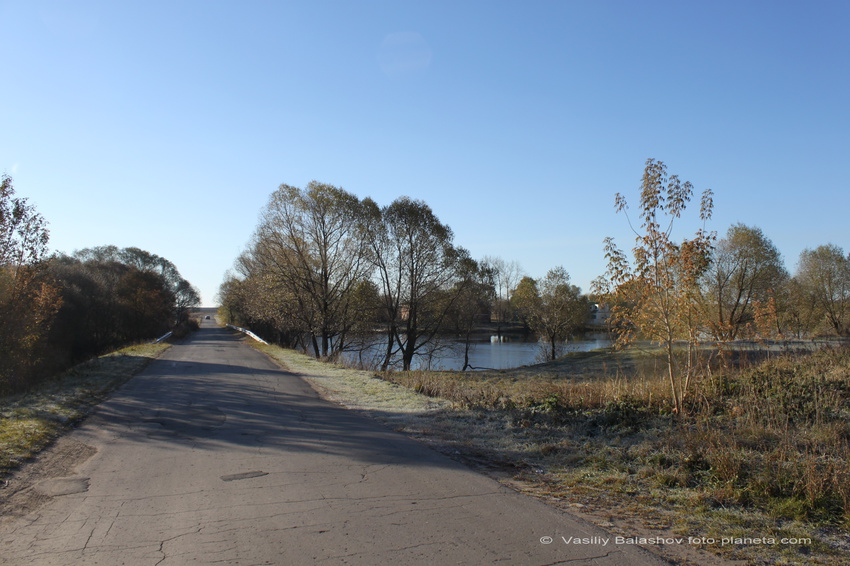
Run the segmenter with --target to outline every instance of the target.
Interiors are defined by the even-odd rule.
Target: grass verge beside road
[[[90,413],[94,406],[105,398],[110,392],[124,383],[170,346],[166,343],[135,345],[82,363],[26,393],[0,399],[0,479],[5,478],[22,463],[30,459],[67,429]]]
[[[850,348],[834,348],[798,356],[771,355],[770,361],[716,369],[697,384],[688,415],[677,419],[669,413],[668,385],[652,352],[589,353],[566,357],[552,364],[492,372],[397,372],[384,375],[339,367],[271,346],[257,346],[293,371],[307,377],[326,397],[384,420],[393,428],[413,434],[442,451],[499,477],[503,482],[580,515],[623,537],[678,537],[686,542],[665,546],[662,553],[682,563],[705,564],[707,550],[717,559],[749,564],[846,564],[850,545]]]

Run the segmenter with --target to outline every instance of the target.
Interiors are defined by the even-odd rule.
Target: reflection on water
[[[543,362],[543,351],[548,349],[550,345],[537,342],[515,341],[507,341],[503,336],[501,342],[497,336],[492,336],[489,341],[478,341],[471,344],[469,354],[469,361],[473,369],[506,369]],[[463,366],[464,354],[464,343],[445,340],[435,344],[431,351],[414,359],[412,369],[461,370]],[[572,352],[587,351],[610,346],[611,342],[604,334],[564,343],[559,346],[560,356]],[[378,365],[385,343],[377,342],[360,352],[346,352],[344,356],[346,361],[371,366]]]

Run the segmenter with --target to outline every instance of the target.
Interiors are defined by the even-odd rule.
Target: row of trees
[[[340,188],[312,181],[304,190],[284,184],[272,195],[249,247],[236,261],[237,275],[230,275],[220,287],[219,298],[225,315],[235,322],[245,324],[281,343],[311,349],[318,358],[332,356],[351,346],[357,339],[378,329],[384,331],[386,348],[379,365],[386,369],[398,355],[404,369],[409,369],[414,357],[432,346],[436,335],[449,329],[467,333],[481,312],[480,304],[492,295],[492,272],[470,258],[466,250],[454,244],[452,230],[441,222],[424,202],[403,197],[382,208],[369,198],[362,200]]]
[[[162,335],[172,328],[187,321],[190,309],[200,304],[199,291],[182,277],[169,260],[135,247],[119,249],[113,245],[80,250],[70,256],[58,255],[47,260],[43,267],[47,276],[59,286],[62,305],[56,316],[50,334],[51,354],[61,360],[77,361],[125,344]]]
[[[796,276],[789,275],[776,248],[760,229],[739,224],[733,225],[719,242],[704,226],[711,216],[713,204],[711,191],[702,192],[699,216],[704,224],[692,238],[676,241],[672,235],[675,221],[680,218],[693,195],[693,185],[668,174],[664,163],[649,159],[643,175],[639,207],[640,228],[635,228],[635,246],[630,257],[610,239],[606,239],[607,274],[594,282],[599,298],[612,306],[612,326],[620,345],[626,345],[639,337],[662,344],[667,354],[669,381],[676,410],[680,410],[696,368],[694,352],[699,342],[709,339],[720,343],[738,339],[798,337],[820,333],[846,336],[850,331],[850,258],[837,246],[830,244],[802,251]],[[673,347],[679,341],[689,345],[682,367],[678,367]],[[617,194],[616,211],[629,213],[625,198]]]
[[[130,342],[158,336],[187,319],[190,308],[200,304],[199,292],[182,277],[170,261],[140,249],[107,246],[82,250],[71,256],[46,254],[49,235],[45,221],[26,200],[15,196],[11,177],[3,176],[0,185],[0,394],[23,390],[41,378],[80,360]]]
[[[317,357],[332,356],[343,350],[362,347],[361,340],[384,331],[385,344],[379,365],[386,369],[397,357],[406,370],[416,355],[434,351],[436,335],[450,332],[468,341],[474,325],[493,321],[499,334],[505,325],[520,322],[547,344],[547,358],[557,357],[558,344],[585,328],[592,303],[604,303],[614,307],[613,328],[624,343],[639,336],[672,345],[682,339],[695,343],[708,338],[721,342],[754,337],[802,336],[822,332],[846,335],[850,310],[850,261],[836,245],[804,251],[796,277],[790,277],[775,246],[759,229],[736,223],[720,241],[703,226],[690,240],[674,241],[673,226],[693,197],[693,186],[667,174],[664,164],[650,159],[644,172],[640,205],[641,223],[632,259],[607,240],[608,273],[596,282],[594,295],[584,296],[563,267],[554,268],[538,280],[523,275],[520,266],[491,256],[475,262],[467,251],[453,243],[453,235],[425,203],[404,197],[383,208],[368,198],[362,200],[338,187],[312,182],[304,190],[284,184],[272,195],[249,246],[220,288],[219,298],[226,316],[280,343],[312,351]],[[714,204],[708,191],[701,196],[700,218],[707,223]],[[618,195],[617,210],[627,212],[626,200]]]
[[[248,249],[236,261],[236,274],[230,274],[220,288],[219,297],[225,316],[234,323],[245,325],[279,343],[311,351],[318,357],[333,356],[346,349],[364,348],[381,331],[385,341],[378,364],[384,370],[397,361],[404,370],[409,370],[416,356],[431,354],[442,345],[434,338],[449,333],[464,339],[464,370],[469,367],[468,355],[473,329],[482,322],[497,321],[497,332],[516,315],[551,344],[551,356],[555,357],[556,345],[585,324],[589,305],[563,268],[554,269],[541,282],[522,276],[519,266],[494,257],[475,262],[466,250],[453,244],[453,234],[424,202],[402,197],[382,208],[369,198],[361,200],[340,188],[312,181],[304,190],[283,184],[271,197]]]
[[[719,241],[711,257],[711,261],[702,280],[700,303],[708,309],[708,333],[718,341],[757,337],[772,338],[798,338],[815,335],[847,336],[850,332],[850,259],[839,246],[828,244],[801,252],[795,276],[791,276],[785,268],[780,253],[760,229],[738,224],[729,229],[725,238]]]
[[[416,356],[430,354],[443,345],[434,338],[450,333],[463,339],[466,370],[472,330],[483,322],[496,321],[497,332],[518,318],[551,344],[551,356],[555,357],[556,345],[585,324],[589,305],[563,268],[553,270],[539,282],[523,275],[520,266],[494,257],[475,262],[466,250],[453,244],[453,234],[424,202],[402,197],[382,208],[369,198],[361,200],[340,188],[312,181],[304,190],[283,184],[271,197],[249,247],[236,261],[236,273],[227,276],[218,294],[223,313],[232,322],[249,327],[279,343],[311,351],[318,357],[333,356],[344,350],[362,348],[382,332],[385,339],[378,365],[385,370],[396,361],[407,371]]]
[[[385,369],[398,358],[403,369],[409,369],[416,356],[433,352],[438,335],[450,332],[465,338],[468,367],[468,347],[473,328],[483,320],[489,321],[494,305],[504,316],[511,307],[508,289],[515,285],[520,271],[516,264],[507,264],[497,259],[475,262],[466,250],[453,244],[453,231],[441,222],[424,202],[402,197],[382,208],[369,198],[362,200],[338,187],[312,182],[304,190],[283,184],[271,197],[248,249],[236,260],[236,274],[229,275],[220,288],[219,299],[226,317],[237,323],[246,325],[278,342],[311,350],[318,357],[332,356],[343,350],[359,347],[364,336],[370,342],[378,330],[384,333],[384,346],[379,366]],[[549,287],[538,293],[535,281],[528,279],[520,306],[530,321],[549,320],[538,312],[544,307]],[[561,270],[552,290],[569,277]],[[561,328],[553,330],[553,336],[562,336]]]

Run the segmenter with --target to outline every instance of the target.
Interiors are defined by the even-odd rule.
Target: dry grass
[[[284,363],[297,373],[306,370],[315,384],[340,402],[367,411],[472,463],[510,470],[516,482],[563,505],[574,505],[596,516],[612,531],[622,517],[636,517],[649,536],[662,531],[695,538],[717,539],[698,546],[753,564],[844,564],[850,548],[850,394],[850,350],[843,348],[796,356],[770,354],[771,360],[758,362],[763,353],[732,353],[724,363],[703,364],[703,377],[695,385],[686,416],[672,416],[663,364],[653,352],[594,352],[569,356],[554,363],[511,370],[467,373],[447,372],[400,372],[383,374],[384,387],[374,373],[327,366],[291,352]],[[776,538],[777,544],[720,544],[722,537]],[[811,541],[782,544],[783,538]]]
[[[74,367],[63,374],[38,386],[30,392],[0,399],[0,478],[5,477],[22,463],[31,458],[50,443],[66,429],[86,416],[108,393],[128,380],[168,347],[168,343],[135,345],[94,359]]]

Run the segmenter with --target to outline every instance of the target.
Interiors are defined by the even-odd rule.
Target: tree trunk
[[[388,329],[387,334],[387,347],[381,367],[381,371],[387,371],[389,364],[391,360],[393,348],[395,337],[395,327],[391,324]]]
[[[403,348],[402,355],[403,371],[410,371],[410,370],[415,352],[415,348],[417,336],[414,334],[408,334],[404,349]]]
[[[674,361],[673,344],[672,340],[668,340],[666,346],[668,373],[674,404],[674,410],[678,417],[682,414],[681,400],[676,382],[674,368]]]

